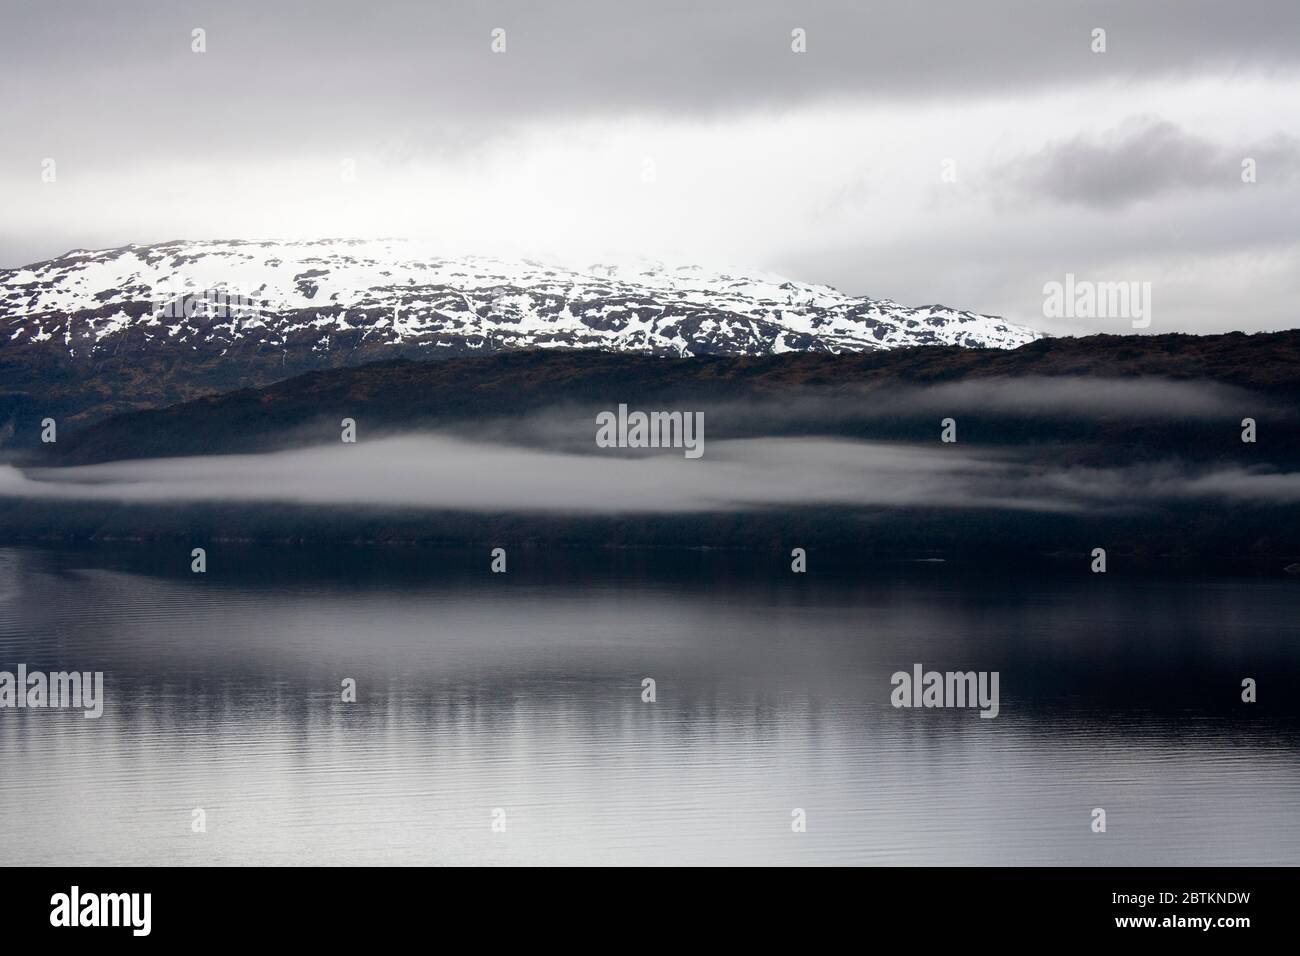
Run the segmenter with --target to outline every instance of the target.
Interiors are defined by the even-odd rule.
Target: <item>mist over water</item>
[[[210,547],[208,574],[189,574],[187,549],[119,546],[104,550],[0,549],[0,668],[105,670],[105,716],[87,721],[78,712],[0,710],[0,817],[24,820],[23,831],[0,843],[0,864],[581,863],[1300,864],[1300,650],[1290,638],[1300,607],[1298,582],[1277,578],[976,575],[938,563],[819,568],[794,576],[782,554],[737,556],[721,552],[511,552],[508,574],[491,575],[485,551]],[[937,669],[1000,671],[1001,713],[988,721],[973,710],[894,710],[889,675],[917,663]],[[1241,678],[1260,679],[1259,704],[1240,703]],[[1107,809],[1108,833],[1089,832],[1091,808]],[[342,678],[357,679],[358,703],[340,701]],[[191,810],[205,809],[208,832],[191,833]],[[807,833],[791,832],[792,809],[807,811]],[[656,679],[657,701],[641,702],[642,678]],[[507,832],[491,832],[493,808],[506,810]]]
[[[1035,461],[1025,451],[959,449],[951,446],[812,438],[773,437],[712,442],[704,459],[661,448],[646,456],[581,454],[467,440],[435,432],[377,438],[364,446],[322,445],[263,453],[143,459],[59,468],[20,468],[0,462],[0,500],[160,505],[236,502],[510,513],[619,514],[733,512],[776,506],[995,508],[1019,511],[1059,512],[1141,507],[1184,501],[1288,506],[1300,501],[1300,473],[1263,463],[1192,465],[1177,459],[1113,467]]]

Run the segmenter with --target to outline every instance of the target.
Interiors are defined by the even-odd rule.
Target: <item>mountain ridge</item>
[[[1096,392],[1122,381],[1205,383],[1238,390],[1246,401],[1239,416],[1300,403],[1300,331],[1277,333],[1124,337],[1099,335],[1078,339],[1045,339],[1011,351],[978,351],[953,347],[922,347],[849,355],[819,353],[679,359],[606,352],[592,354],[547,350],[508,352],[426,361],[399,359],[305,373],[257,388],[247,387],[161,407],[120,414],[73,429],[47,450],[53,463],[80,464],[126,458],[259,450],[285,433],[308,427],[321,438],[336,439],[339,416],[354,415],[371,429],[419,427],[522,417],[554,405],[612,407],[621,401],[651,403],[648,407],[701,407],[726,402],[770,411],[815,394],[834,405],[838,420],[869,411],[875,397],[956,384],[1041,379],[1097,381]],[[1014,441],[1028,440],[1025,421],[1033,421],[1038,442],[1095,441],[1104,431],[1125,457],[1174,445],[1160,440],[1135,406],[1127,423],[1111,415],[1081,423],[1026,407],[1023,414],[962,405],[951,409],[967,420],[999,421],[997,432]],[[931,438],[937,421],[928,409],[902,407],[871,423],[869,433],[907,439]],[[1179,428],[1190,450],[1236,452],[1237,430],[1217,421],[1191,428],[1191,419]],[[1290,414],[1270,423],[1270,446],[1295,449],[1283,458],[1300,456],[1300,422]],[[38,432],[38,418],[28,417],[27,432]]]
[[[594,265],[575,271],[529,259],[507,260],[470,256],[449,258],[410,240],[348,240],[182,240],[99,250],[72,250],[60,257],[0,272],[0,346],[62,341],[70,354],[90,357],[127,349],[185,348],[222,354],[258,349],[319,352],[355,350],[361,343],[392,347],[411,357],[517,348],[588,348],[670,355],[746,355],[801,351],[851,352],[927,344],[1011,348],[1040,337],[1039,333],[995,317],[936,305],[908,308],[890,300],[850,296],[829,287],[755,273],[712,272],[696,267]]]

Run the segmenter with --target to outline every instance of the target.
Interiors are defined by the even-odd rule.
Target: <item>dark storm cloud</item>
[[[1294,68],[1300,61],[1300,6],[1289,0],[1226,4],[1215,0],[1112,0],[1066,4],[1024,0],[959,3],[928,0],[714,0],[624,4],[598,0],[455,0],[447,2],[324,0],[55,3],[9,0],[0,41],[0,59],[12,93],[5,111],[23,130],[44,122],[114,140],[170,149],[235,150],[251,138],[286,144],[382,134],[398,150],[464,150],[511,118],[552,114],[665,111],[676,114],[761,109],[815,97],[851,97],[874,101],[1042,88],[1108,78],[1126,82],[1174,74]],[[489,53],[489,32],[498,26],[508,31],[505,55]],[[190,30],[206,29],[208,52],[201,58],[190,53]],[[1103,56],[1090,51],[1090,31],[1106,28],[1109,48]],[[807,30],[807,54],[790,53],[791,29]]]
[[[1248,158],[1255,161],[1255,175],[1268,183],[1288,182],[1300,174],[1300,141],[1281,133],[1262,143],[1244,144],[1233,151],[1157,118],[1141,117],[1099,135],[1083,135],[1064,142],[1050,144],[1036,154],[1005,166],[996,176],[1016,190],[1071,203],[1104,208],[1121,206],[1177,190],[1207,187],[1215,189],[1239,188],[1242,184],[1243,161]]]

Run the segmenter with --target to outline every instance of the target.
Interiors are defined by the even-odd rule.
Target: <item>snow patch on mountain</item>
[[[400,240],[235,241],[174,241],[95,251],[77,250],[49,261],[0,272],[0,349],[56,340],[83,357],[129,348],[186,348],[202,350],[310,348],[314,352],[387,346],[404,355],[523,348],[588,348],[676,355],[777,353],[789,351],[855,352],[927,344],[1014,348],[1042,335],[997,317],[932,305],[910,308],[889,300],[853,297],[831,288],[761,274],[713,272],[693,266],[596,264],[575,271],[534,261],[442,256],[416,242]],[[201,305],[226,302],[229,296],[254,306],[231,311]],[[201,307],[165,308],[183,291]]]

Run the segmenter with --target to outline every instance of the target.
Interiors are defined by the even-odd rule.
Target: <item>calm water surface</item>
[[[682,551],[657,557],[512,551],[508,575],[490,575],[485,553],[210,547],[208,575],[189,574],[189,547],[120,546],[88,550],[0,548],[0,670],[104,670],[108,702],[99,721],[74,712],[0,710],[0,864],[624,863],[1069,864],[1300,864],[1300,581],[1277,579],[974,574],[939,565],[896,565],[793,576],[783,560]],[[932,669],[1000,671],[1001,715],[988,721],[972,710],[894,710],[889,675],[919,662]],[[1259,704],[1240,703],[1241,678],[1259,680]],[[1108,833],[1090,833],[1091,808],[1107,809]],[[359,702],[340,701],[342,678],[357,680]],[[791,809],[807,811],[807,833],[791,832]],[[656,679],[657,702],[641,702],[642,678]],[[207,833],[191,833],[191,811],[206,811]],[[491,831],[493,809],[505,810],[506,833]]]

